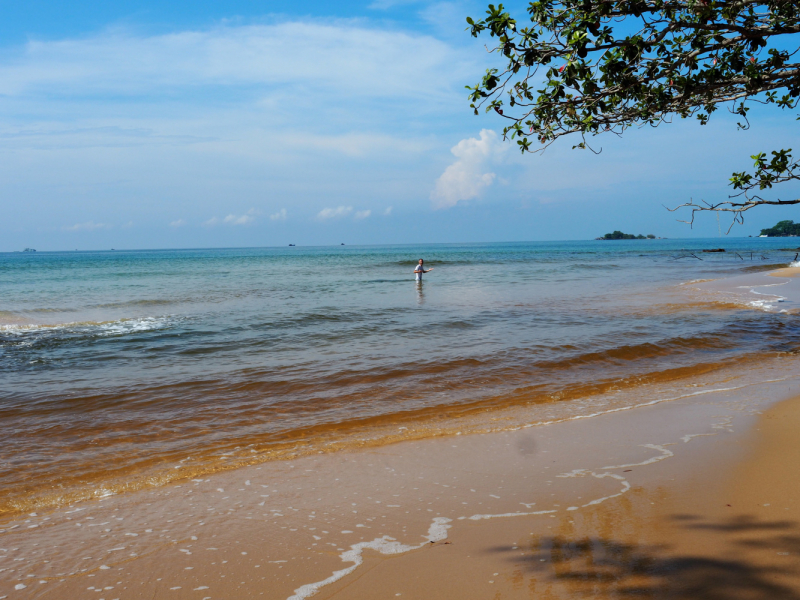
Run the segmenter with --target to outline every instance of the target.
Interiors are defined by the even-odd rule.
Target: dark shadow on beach
[[[537,582],[537,590],[545,598],[591,598],[616,599],[629,598],[685,600],[800,600],[800,532],[796,523],[785,521],[762,521],[753,516],[743,515],[713,523],[691,515],[679,515],[672,518],[679,536],[682,530],[706,530],[710,532],[703,551],[686,553],[665,544],[661,545],[634,544],[601,537],[571,538],[567,536],[535,537],[523,562]],[[497,547],[490,552],[508,552],[510,560],[520,565],[519,550]]]

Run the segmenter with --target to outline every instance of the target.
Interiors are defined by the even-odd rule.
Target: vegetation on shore
[[[637,235],[624,233],[618,230],[616,230],[611,233],[607,233],[602,237],[595,239],[602,240],[619,240],[642,239],[657,239],[653,234],[649,234],[645,236],[641,234]]]
[[[770,237],[779,237],[800,236],[800,223],[795,223],[791,220],[784,220],[777,223],[774,227],[762,229],[760,235]]]

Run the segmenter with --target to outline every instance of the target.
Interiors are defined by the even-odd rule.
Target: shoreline
[[[298,432],[294,439],[286,439],[267,450],[252,448],[253,444],[217,449],[221,457],[217,462],[201,462],[189,455],[151,472],[139,467],[117,481],[105,479],[90,482],[82,487],[49,486],[52,491],[36,494],[25,493],[23,499],[17,500],[0,493],[0,534],[7,524],[25,513],[57,510],[78,503],[142,492],[279,461],[292,461],[314,455],[382,448],[398,444],[467,435],[478,435],[512,431],[595,417],[705,394],[702,389],[719,381],[732,383],[741,377],[735,373],[757,368],[760,373],[758,383],[781,378],[782,367],[780,355],[770,355],[737,357],[726,364],[698,364],[650,373],[632,374],[621,380],[587,382],[570,390],[563,390],[551,394],[532,392],[457,405],[428,408],[369,419],[345,432],[337,425]]]
[[[724,305],[729,305],[778,313],[800,313],[800,269],[796,265],[765,271],[759,271],[727,278],[688,283],[695,288],[711,296],[712,301]]]
[[[172,598],[328,598],[425,597],[424,590],[477,598],[503,591],[504,597],[524,597],[531,585],[542,589],[546,576],[523,574],[524,588],[517,587],[518,569],[507,561],[518,553],[525,561],[541,552],[541,542],[555,526],[557,531],[605,521],[612,530],[621,505],[628,505],[628,516],[619,523],[650,522],[643,498],[652,498],[665,508],[695,481],[721,480],[746,458],[745,440],[762,410],[800,390],[800,379],[791,377],[796,359],[784,359],[775,369],[784,379],[758,382],[727,381],[685,383],[686,396],[642,407],[510,431],[428,439],[250,466],[192,481],[98,500],[16,520],[2,531],[0,597],[73,598],[89,590],[105,600],[167,595]],[[491,553],[503,541],[505,550]],[[658,501],[659,490],[670,492]]]

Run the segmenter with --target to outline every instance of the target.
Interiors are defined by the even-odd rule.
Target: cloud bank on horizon
[[[484,48],[463,32],[462,16],[475,11],[465,5],[382,1],[365,8],[345,3],[350,17],[330,16],[328,7],[316,7],[314,14],[212,20],[204,27],[176,22],[165,32],[149,33],[146,24],[127,21],[91,31],[78,29],[0,46],[0,167],[5,205],[14,217],[0,224],[0,251],[29,246],[74,248],[78,240],[86,247],[140,247],[330,243],[347,237],[364,243],[593,237],[607,227],[642,229],[668,235],[703,233],[676,226],[660,205],[681,203],[689,196],[723,194],[733,157],[748,156],[755,141],[789,135],[779,127],[737,137],[733,129],[712,124],[697,137],[697,127],[687,124],[607,142],[599,158],[556,146],[543,156],[520,157],[513,143],[501,140],[502,121],[494,115],[472,116],[463,86],[474,83],[489,63]],[[580,203],[585,222],[562,225],[565,203]]]

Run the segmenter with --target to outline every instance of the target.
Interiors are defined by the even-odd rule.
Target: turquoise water
[[[601,388],[676,377],[769,353],[795,350],[800,339],[795,315],[763,312],[744,305],[716,305],[679,284],[692,280],[718,278],[790,263],[794,255],[792,239],[746,239],[613,241],[361,247],[274,248],[0,254],[0,420],[4,442],[0,450],[0,510],[10,511],[65,501],[101,491],[131,489],[253,460],[309,451],[353,434],[401,423],[410,430],[432,420],[521,405],[586,398]],[[435,270],[418,286],[412,272],[419,257]],[[701,254],[700,249],[726,247],[725,254]]]

